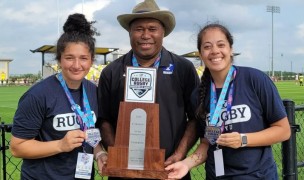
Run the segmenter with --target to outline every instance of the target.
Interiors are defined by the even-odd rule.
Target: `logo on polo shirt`
[[[169,66],[164,68],[163,70],[163,74],[172,74],[174,70],[174,65],[173,64],[169,64]]]

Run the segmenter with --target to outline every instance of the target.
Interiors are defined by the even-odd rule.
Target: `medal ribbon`
[[[228,93],[227,108],[227,116],[231,113],[231,109],[232,105],[233,97],[234,83],[232,83],[230,87],[229,94]],[[236,70],[234,70],[233,76],[233,80],[235,78],[236,74]]]
[[[158,68],[160,63],[161,55],[160,53],[159,55],[155,61],[153,65],[153,67],[154,67]],[[132,59],[132,63],[134,67],[138,67],[141,65],[139,65],[137,60],[135,56],[134,55],[133,53]]]
[[[219,98],[217,102],[216,92],[216,88],[215,85],[212,80],[211,82],[210,101],[210,120],[209,124],[212,126],[216,126],[217,123],[220,115],[221,109],[224,103],[224,101],[230,82],[232,78],[232,75],[233,73],[235,78],[236,72],[234,66],[231,66],[227,75]],[[232,98],[233,92],[233,83],[230,88],[229,93],[227,105],[227,113],[230,113],[232,104],[232,102],[233,96]]]
[[[83,97],[83,103],[84,111],[81,110],[79,105],[76,104],[67,86],[65,81],[62,76],[62,73],[60,73],[56,75],[61,84],[70,103],[72,107],[72,109],[75,113],[78,121],[80,125],[80,129],[83,131],[84,131],[95,126],[94,123],[93,117],[87,96],[85,89],[83,84],[82,83]]]

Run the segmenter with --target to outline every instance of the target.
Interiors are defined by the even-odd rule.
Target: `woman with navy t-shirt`
[[[206,179],[252,180],[255,179],[278,179],[277,168],[272,154],[271,145],[286,140],[290,137],[290,128],[284,106],[276,88],[272,81],[265,73],[253,68],[235,66],[232,64],[233,60],[233,39],[231,34],[224,26],[215,23],[206,26],[198,33],[197,45],[200,56],[205,65],[205,70],[201,79],[201,84],[199,88],[193,92],[193,101],[197,108],[197,119],[199,122],[198,132],[201,138],[201,142],[195,152],[185,159],[174,164],[166,168],[169,172],[169,178],[181,178],[185,174],[193,167],[205,162]]]
[[[93,147],[99,148],[100,135],[99,130],[95,128],[96,114],[98,115],[96,85],[85,79],[93,63],[95,51],[95,40],[93,37],[95,30],[82,14],[71,14],[63,26],[64,32],[60,37],[57,43],[56,56],[61,72],[51,76],[36,84],[32,87],[20,98],[14,118],[12,133],[11,143],[10,143],[12,155],[16,157],[23,158],[23,163],[21,169],[21,179],[93,179],[94,175],[93,160]]]

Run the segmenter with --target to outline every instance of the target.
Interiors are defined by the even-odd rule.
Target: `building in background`
[[[1,85],[5,84],[9,81],[7,81],[9,78],[9,63],[14,60],[10,59],[0,59],[0,75]]]

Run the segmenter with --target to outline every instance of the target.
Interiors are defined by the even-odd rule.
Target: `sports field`
[[[12,120],[17,107],[18,101],[24,92],[30,88],[29,86],[0,86],[0,114],[1,122],[8,124],[12,123]],[[290,99],[294,101],[296,105],[304,104],[304,86],[300,86],[293,81],[284,81],[282,82],[277,82],[275,83],[279,91],[280,95],[282,99]],[[204,173],[203,167],[201,167],[191,172],[194,178],[192,179],[201,179],[201,178]],[[13,174],[15,174],[12,178],[17,178],[18,180],[19,175],[17,174],[20,174],[16,172]],[[9,171],[15,171],[13,170],[9,170],[11,168],[16,168],[14,167],[8,167],[8,172]],[[280,156],[282,155],[279,153],[274,153],[275,155]],[[5,137],[8,139],[9,141],[9,137]],[[2,163],[2,158],[0,158],[0,159]],[[2,171],[2,166],[1,165],[1,170],[0,171]],[[0,172],[0,177],[1,175],[2,177],[1,173],[3,172]]]
[[[0,85],[0,113],[1,121],[7,123],[12,123],[13,116],[16,110],[19,98],[20,98],[25,91],[29,89],[29,86],[5,86],[1,87]]]
[[[13,116],[15,111],[17,107],[18,101],[19,99],[26,90],[29,89],[29,86],[0,86],[0,113],[1,121],[7,123],[12,123]],[[292,81],[284,81],[280,82],[275,83],[278,89],[282,99],[289,99],[293,100],[296,104],[304,104],[304,86],[302,86],[296,85],[296,83]]]
[[[304,86],[299,86],[299,83],[296,84],[294,81],[280,81],[275,83],[277,87],[279,92],[282,99],[290,99],[294,101],[296,105],[304,104]]]

